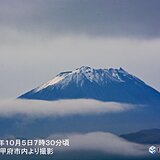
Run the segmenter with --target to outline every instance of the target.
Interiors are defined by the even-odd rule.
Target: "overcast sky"
[[[159,62],[160,56],[160,0],[84,0],[0,0],[0,98],[7,98],[16,97],[23,92],[27,91],[52,78],[61,71],[68,70],[72,70],[83,65],[99,68],[107,68],[111,67],[116,68],[122,67],[129,72],[137,76],[153,87],[160,91],[160,66]]]

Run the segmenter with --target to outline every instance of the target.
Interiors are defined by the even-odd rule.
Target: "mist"
[[[46,139],[54,139],[55,137],[59,137],[63,139],[69,139],[70,143],[70,147],[61,147],[55,148],[55,150],[60,151],[97,151],[105,153],[109,155],[114,155],[133,156],[143,156],[148,154],[148,146],[146,145],[138,144],[131,142],[125,140],[125,139],[118,137],[118,136],[108,132],[88,132],[90,133],[82,134],[77,133],[73,134],[53,135],[50,136]]]
[[[89,115],[109,113],[117,113],[127,111],[131,109],[134,109],[134,106],[127,104],[123,104],[111,102],[104,102],[93,100],[86,99],[70,100],[62,100],[49,102],[45,101],[33,100],[13,100],[9,99],[11,100],[1,100],[0,103],[0,116],[3,117],[10,117],[19,114],[25,115],[31,117],[45,117],[50,116],[55,117],[59,116],[78,115],[82,115],[89,114]]]

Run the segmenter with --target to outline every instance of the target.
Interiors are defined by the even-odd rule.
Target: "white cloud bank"
[[[73,134],[67,135],[67,137],[70,141],[70,148],[69,146],[67,150],[66,148],[68,147],[63,148],[62,151],[65,149],[67,151],[99,151],[103,152],[107,154],[131,156],[143,156],[148,154],[148,146],[134,143],[127,141],[113,134],[106,132],[89,132],[91,133],[83,134]],[[54,139],[54,137],[56,136],[52,135],[47,139]],[[64,134],[63,136],[61,135],[60,137],[64,138]],[[58,151],[61,148],[57,148]]]
[[[11,116],[17,114],[24,114],[30,116],[61,116],[77,114],[94,114],[113,113],[126,111],[130,109],[134,109],[132,105],[116,103],[108,102],[104,102],[93,100],[82,99],[72,100],[65,100],[55,101],[47,102],[49,101],[31,100],[20,100],[16,99],[18,100],[1,100],[0,103],[0,116]]]
[[[69,152],[71,157],[75,150],[82,153],[87,152],[94,152],[103,153],[107,156],[111,155],[118,156],[127,156],[131,157],[136,156],[134,157],[145,156],[145,157],[150,155],[149,154],[148,150],[150,146],[148,145],[140,144],[128,141],[114,134],[109,132],[105,132],[97,131],[98,132],[78,133],[69,133],[57,134],[53,134],[43,139],[48,140],[56,140],[60,139],[61,140],[65,140],[65,139],[69,140],[69,146],[62,146],[64,145],[56,146],[49,145],[43,146],[49,148],[49,147],[54,148],[55,154],[61,154],[61,152]],[[12,139],[16,139],[14,135],[13,135],[9,137]],[[43,138],[35,138],[40,140]],[[41,147],[37,145],[36,147]],[[88,155],[89,157],[93,155]]]

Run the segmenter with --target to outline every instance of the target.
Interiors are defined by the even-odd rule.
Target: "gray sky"
[[[160,66],[159,62],[160,56],[160,0],[158,0],[99,0],[17,0],[0,0],[0,76],[0,98],[5,98],[16,97],[23,92],[27,91],[52,78],[61,71],[74,69],[83,65],[87,65],[98,68],[107,68],[112,67],[117,68],[121,67],[125,69],[129,72],[137,76],[153,87],[160,91],[159,78],[160,80]]]

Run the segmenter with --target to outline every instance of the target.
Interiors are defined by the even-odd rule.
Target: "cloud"
[[[160,13],[159,7],[160,3],[158,0],[154,0],[154,4],[152,1],[148,0],[123,1],[111,0],[95,0],[89,1],[83,0],[79,1],[71,0],[62,0],[60,1],[56,0],[50,1],[52,0],[33,0],[35,1],[29,0],[25,1],[17,0],[0,0],[0,21],[2,27],[8,27],[17,29],[18,31],[22,31],[52,35],[77,34],[87,34],[93,36],[124,36],[150,38],[155,38],[160,36],[160,30],[158,26],[160,25],[159,17]]]
[[[148,145],[140,144],[128,141],[120,137],[119,136],[109,132],[105,132],[97,131],[98,132],[78,133],[72,133],[54,134],[50,134],[50,136],[42,138],[46,140],[59,140],[57,139],[64,140],[69,140],[69,146],[63,146],[63,144],[59,146],[53,145],[55,146],[49,145],[44,146],[44,147],[49,148],[54,148],[54,150],[57,155],[62,153],[61,152],[69,153],[71,158],[73,152],[74,154],[76,150],[77,151],[81,153],[89,152],[88,157],[92,156],[91,152],[96,152],[101,153],[106,156],[114,155],[115,156],[122,156],[137,157],[141,156],[145,157],[149,156],[148,150],[150,146]],[[7,136],[7,138],[15,140],[17,138],[13,135],[9,135],[11,136]],[[33,139],[36,140],[42,140],[43,139],[38,137]],[[35,147],[39,148],[40,146],[36,145]],[[24,146],[19,146],[22,147]]]
[[[126,111],[130,109],[134,109],[132,105],[115,103],[110,102],[102,102],[94,100],[90,100],[80,99],[78,100],[64,100],[49,102],[45,101],[27,100],[1,100],[0,103],[0,116],[10,116],[18,114],[24,114],[28,116],[34,117],[36,116],[40,117],[47,116],[64,116],[76,114],[95,114],[114,113]]]
[[[67,150],[68,151],[98,151],[103,152],[110,155],[117,155],[134,156],[138,156],[147,155],[148,153],[148,146],[134,143],[132,142],[127,141],[119,137],[118,136],[108,132],[89,132],[91,133],[81,134],[76,133],[78,134],[52,135],[47,138],[48,139],[53,139],[56,137],[61,137],[63,140],[65,136],[67,140],[68,138],[70,142],[70,146]],[[67,147],[65,148],[64,148],[61,150],[65,149],[65,151]],[[57,150],[60,149],[62,148],[58,148]]]

